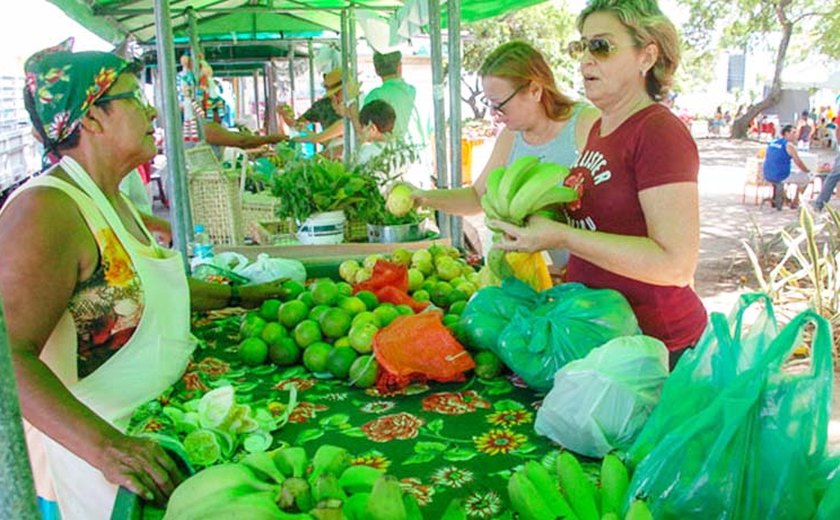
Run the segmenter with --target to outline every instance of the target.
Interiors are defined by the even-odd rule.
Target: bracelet
[[[239,288],[235,285],[230,285],[230,293],[227,306],[230,307],[236,307],[240,306],[242,302],[240,293]]]

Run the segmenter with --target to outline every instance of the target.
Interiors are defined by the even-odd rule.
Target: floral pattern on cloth
[[[236,351],[240,339],[238,314],[213,313],[210,320],[201,318],[193,322],[193,332],[205,347],[198,350],[183,379],[157,400],[135,412],[129,434],[150,431],[183,439],[172,419],[171,407],[184,410],[184,403],[222,385],[234,385],[238,402],[254,409],[266,408],[273,417],[286,414],[292,387],[297,391],[296,405],[285,425],[273,434],[272,449],[285,443],[304,447],[310,455],[323,443],[346,448],[353,456],[352,464],[368,466],[385,471],[399,479],[404,490],[416,498],[426,519],[440,518],[452,499],[461,499],[470,520],[494,519],[510,512],[507,484],[510,474],[526,462],[533,460],[548,466],[556,464],[557,445],[534,432],[535,410],[542,399],[513,375],[487,380],[472,378],[464,382],[440,384],[415,384],[394,392],[349,387],[346,381],[316,378],[301,366],[279,367],[270,364],[251,368],[241,364]],[[583,462],[584,471],[598,472],[598,463]],[[245,452],[241,446],[233,459]]]
[[[120,73],[129,66],[129,62],[120,57],[110,53],[94,51],[72,53],[73,41],[72,37],[58,45],[38,52],[28,58],[24,66],[26,81],[26,87],[35,100],[35,110],[42,124],[49,143],[45,143],[48,150],[69,137],[79,125],[82,118],[90,108],[116,81]]]
[[[75,323],[78,349],[77,358],[78,377],[82,378],[92,373],[128,342],[138,325],[144,309],[143,294],[139,278],[127,253],[115,234],[109,227],[95,231],[94,236],[100,251],[100,265],[90,278],[78,284],[69,302],[68,309]]]

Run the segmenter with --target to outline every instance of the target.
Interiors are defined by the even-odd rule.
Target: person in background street
[[[382,100],[375,100],[365,104],[359,114],[359,118],[362,129],[360,134],[362,143],[357,153],[357,162],[365,163],[382,152],[384,143],[393,137],[396,119],[396,112],[388,103]]]
[[[451,214],[468,215],[482,212],[480,198],[484,194],[487,175],[492,169],[508,165],[523,156],[537,156],[542,161],[571,166],[579,156],[599,112],[585,102],[576,102],[559,91],[553,73],[542,55],[528,43],[517,41],[503,44],[490,53],[479,70],[485,95],[484,101],[493,117],[506,126],[496,141],[490,157],[481,174],[471,187],[425,190],[414,189],[412,197],[416,204],[441,210]],[[555,266],[562,267],[566,262],[565,251],[549,251]]]
[[[797,122],[796,131],[796,136],[797,148],[800,150],[806,151],[810,149],[810,142],[813,135],[814,123],[809,116],[809,110],[803,110]]]
[[[814,201],[813,206],[817,211],[822,211],[831,198],[837,185],[840,180],[840,153],[838,153],[831,170],[825,178],[822,185],[821,191],[816,200]],[[836,125],[834,129],[836,142],[840,142],[840,125]]]
[[[375,52],[373,56],[373,62],[376,73],[382,80],[382,85],[373,89],[365,96],[363,106],[375,100],[383,100],[393,108],[396,114],[396,121],[392,135],[398,139],[405,139],[408,133],[411,138],[409,130],[411,124],[417,126],[416,115],[415,101],[416,97],[416,89],[402,78],[402,55],[400,50],[388,53],[381,53]]]
[[[153,121],[157,112],[146,100],[131,63],[104,51],[73,53],[70,41],[32,55],[25,64],[27,82],[24,93],[31,120],[46,149],[59,162],[15,191],[0,211],[0,290],[37,494],[45,512],[54,511],[56,499],[61,519],[109,519],[119,485],[145,498],[162,504],[183,476],[171,458],[153,441],[124,434],[134,409],[159,395],[180,378],[196,344],[190,333],[190,312],[246,303],[255,306],[264,299],[278,296],[283,286],[277,282],[239,289],[187,279],[180,253],[159,247],[128,199],[120,194],[118,187],[124,176],[156,155]]]
[[[567,208],[568,224],[537,216],[531,217],[524,228],[497,221],[490,223],[505,231],[505,239],[497,245],[506,250],[530,252],[563,248],[571,252],[566,280],[593,287],[615,289],[625,296],[634,310],[643,333],[662,340],[670,351],[672,367],[686,349],[696,344],[706,326],[706,310],[692,287],[699,252],[699,203],[698,184],[699,158],[695,142],[682,122],[659,102],[668,93],[680,58],[678,32],[654,0],[591,0],[580,14],[576,22],[582,38],[569,44],[570,53],[580,62],[586,96],[602,113],[565,182],[579,191],[581,199]]]
[[[785,181],[789,182],[797,185],[796,195],[790,203],[791,210],[798,207],[800,196],[808,182],[802,182],[802,175],[791,176],[791,162],[793,161],[808,179],[809,169],[800,158],[795,145],[796,139],[796,133],[792,125],[786,125],[782,128],[781,137],[768,143],[763,164],[763,177],[773,186],[772,206],[780,211],[783,207],[785,196]],[[807,118],[807,112],[803,113]]]
[[[330,127],[335,123],[341,120],[341,116],[335,111],[329,94],[317,100],[299,117],[295,119],[292,107],[287,103],[280,104],[277,109],[278,114],[283,122],[290,128],[301,130],[308,124],[312,123],[320,125],[322,131]],[[341,82],[341,69],[335,69],[335,70],[323,75],[324,87],[329,92],[335,86],[329,87],[330,83]]]
[[[329,100],[333,112],[340,117],[333,121],[320,132],[315,134],[309,134],[295,137],[294,141],[309,143],[323,144],[325,148],[323,154],[333,158],[339,157],[343,149],[344,122],[341,115],[345,112],[343,90],[342,68],[337,68],[324,75],[325,98]],[[354,99],[358,88],[354,85],[347,85],[351,90],[351,99]]]

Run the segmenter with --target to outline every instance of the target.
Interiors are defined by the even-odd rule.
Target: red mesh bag
[[[408,271],[406,267],[379,259],[374,266],[371,278],[354,286],[354,294],[366,290],[374,293],[381,302],[388,302],[396,305],[403,304],[410,305],[415,312],[420,312],[428,306],[428,302],[417,302],[408,293]]]
[[[415,315],[399,317],[376,334],[373,341],[373,350],[381,369],[376,386],[382,391],[391,391],[404,387],[413,382],[423,382],[430,380],[441,382],[464,381],[463,372],[474,368],[475,364],[471,356],[442,323],[443,312],[438,311],[430,311]]]

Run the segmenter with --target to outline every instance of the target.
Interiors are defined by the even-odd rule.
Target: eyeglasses
[[[516,88],[512,93],[503,100],[497,104],[493,104],[488,98],[484,97],[481,99],[481,103],[487,108],[492,111],[497,113],[504,114],[504,106],[510,102],[520,91],[528,85],[528,83],[525,83]]]
[[[152,106],[141,89],[135,89],[130,91],[111,95],[103,95],[93,103],[99,105],[111,101],[125,99],[134,100],[138,102],[141,108],[148,110],[152,108]]]
[[[577,41],[573,41],[568,44],[567,50],[572,59],[579,60],[587,49],[594,58],[601,60],[605,59],[618,50],[618,47],[604,37],[597,37],[592,39],[582,38]]]

